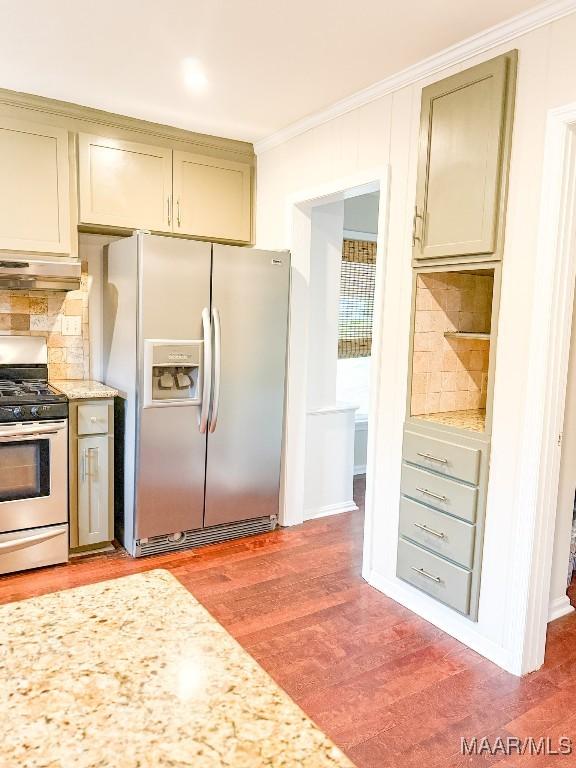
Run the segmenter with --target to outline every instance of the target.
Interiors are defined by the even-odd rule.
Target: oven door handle
[[[0,553],[8,553],[25,547],[30,544],[34,544],[50,540],[52,538],[61,535],[63,531],[62,527],[57,527],[59,529],[13,540],[0,543]]]
[[[26,427],[3,431],[0,428],[0,440],[11,440],[11,441],[29,436],[35,437],[45,435],[53,435],[65,428],[67,422],[63,421],[55,423],[54,422],[44,425],[36,425],[32,427]]]
[[[54,431],[49,432],[35,432],[17,433],[10,435],[0,435],[0,443],[11,442],[21,442],[32,441],[42,439],[48,440],[58,433]]]

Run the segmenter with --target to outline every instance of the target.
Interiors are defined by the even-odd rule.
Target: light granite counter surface
[[[447,426],[455,427],[476,432],[485,432],[486,412],[483,408],[457,411],[422,414],[414,417]]]
[[[118,394],[118,390],[94,380],[51,380],[49,384],[72,400],[115,398]]]
[[[351,768],[352,764],[176,579],[162,569],[47,595],[0,607],[0,713],[4,725],[1,738],[0,761],[1,768],[185,768]]]

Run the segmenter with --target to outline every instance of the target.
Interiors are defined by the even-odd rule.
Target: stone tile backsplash
[[[493,276],[456,272],[419,274],[417,278],[411,404],[411,414],[415,416],[424,414],[486,408],[490,341],[465,338],[446,337],[445,333],[450,331],[490,333],[493,284]]]
[[[44,292],[0,291],[0,335],[14,335],[43,336],[47,339],[49,374],[50,379],[84,379],[90,376],[88,309],[88,285],[87,262],[82,262],[81,288],[77,291],[65,292],[48,291]]]

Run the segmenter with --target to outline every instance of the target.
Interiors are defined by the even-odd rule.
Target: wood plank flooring
[[[0,603],[154,568],[168,568],[343,750],[361,768],[431,768],[497,764],[502,768],[550,768],[576,765],[576,615],[560,619],[550,626],[546,664],[541,670],[521,680],[506,673],[369,586],[361,579],[362,513],[348,513],[305,523],[301,526],[182,553],[134,560],[121,551],[74,560],[69,564],[0,578]],[[460,756],[460,739],[474,736],[573,737],[575,750],[573,756]],[[361,502],[362,486],[356,488]]]

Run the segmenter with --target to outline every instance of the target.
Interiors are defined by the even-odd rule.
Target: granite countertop
[[[112,398],[118,395],[118,390],[94,380],[55,380],[49,382],[52,386],[72,400],[85,399]]]
[[[352,764],[182,585],[168,571],[157,570],[37,597],[0,607],[0,716],[10,726],[3,730],[0,765],[23,768],[159,768],[167,765],[173,768],[351,768]]]
[[[417,418],[445,425],[469,430],[477,432],[485,432],[486,411],[483,409],[466,410],[425,414],[418,415]]]

